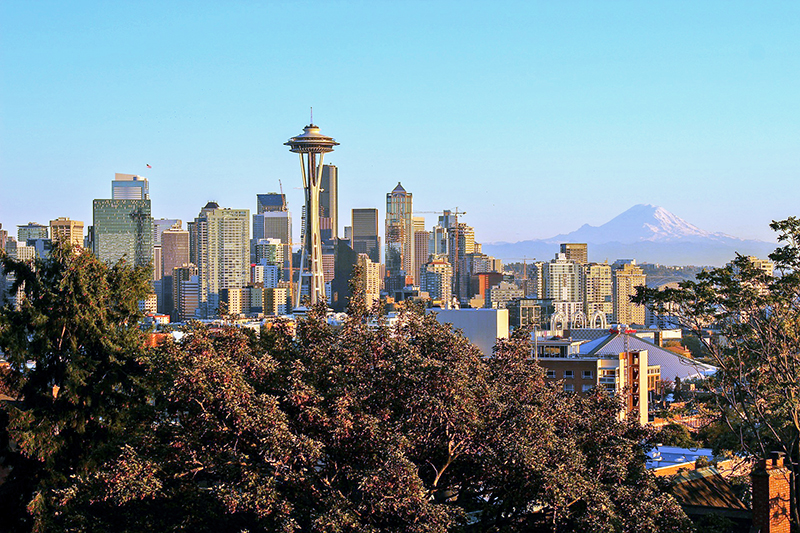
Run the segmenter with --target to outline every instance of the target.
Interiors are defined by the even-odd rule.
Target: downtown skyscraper
[[[201,315],[207,318],[217,315],[220,299],[220,292],[224,289],[236,289],[244,287],[249,279],[250,257],[249,245],[250,235],[249,228],[250,210],[222,208],[215,202],[209,202],[200,212],[190,227],[190,237],[194,242],[193,248],[196,254],[199,282],[199,294]]]
[[[407,192],[398,181],[398,184],[392,192],[386,194],[386,219],[385,223],[386,249],[385,263],[387,276],[396,276],[402,269],[408,276],[412,272],[414,265],[414,252],[412,194]]]
[[[101,261],[112,264],[124,258],[136,266],[149,265],[153,258],[153,220],[151,214],[151,203],[146,179],[138,176],[117,173],[112,184],[112,199],[95,199],[93,203],[92,250]]]

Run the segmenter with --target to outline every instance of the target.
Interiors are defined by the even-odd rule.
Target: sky
[[[255,211],[257,194],[285,190],[298,234],[302,197],[299,161],[282,143],[303,131],[313,105],[315,124],[342,144],[324,160],[339,167],[340,229],[349,223],[351,208],[378,207],[383,221],[386,194],[401,181],[419,212],[459,208],[481,243],[550,237],[607,221],[636,204],[657,204],[705,230],[773,241],[769,221],[800,214],[800,2],[597,2],[343,1],[313,2],[0,1],[0,223],[15,236],[17,225],[64,216],[91,224],[93,198],[110,198],[114,172],[138,174],[149,178],[153,217],[192,220],[207,202]],[[425,214],[427,227],[435,223],[437,215]]]

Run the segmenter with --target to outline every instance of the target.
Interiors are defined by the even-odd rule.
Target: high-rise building
[[[413,224],[412,194],[407,192],[399,182],[394,190],[386,195],[386,228],[385,232],[386,244],[386,257],[385,264],[387,277],[397,275],[400,270],[410,274],[414,267]]]
[[[196,318],[200,303],[200,284],[198,274],[198,268],[193,264],[188,264],[174,268],[172,272],[173,284],[173,297],[174,305],[172,313],[172,320],[182,322]]]
[[[611,266],[606,264],[591,263],[583,266],[584,300],[584,311],[590,323],[595,312],[601,312],[605,317],[606,323],[610,323],[613,318],[613,288]]]
[[[219,307],[220,289],[244,288],[249,278],[249,247],[250,235],[249,228],[250,210],[244,209],[220,208],[215,202],[209,202],[202,210],[194,222],[197,242],[198,272],[200,284],[200,306],[203,317],[210,317],[216,314]]]
[[[284,279],[290,279],[289,272],[291,265],[292,224],[291,213],[285,210],[270,210],[259,214],[253,215],[252,219],[253,229],[251,248],[251,262],[255,263],[258,262],[256,251],[256,247],[259,242],[264,239],[272,239],[280,241],[282,245],[281,254],[281,260],[284,270]]]
[[[449,262],[443,259],[434,259],[423,266],[420,285],[421,290],[427,292],[434,303],[438,303],[442,308],[449,309],[452,298],[452,280],[453,274],[452,267]]]
[[[18,225],[18,233],[17,238],[18,242],[22,244],[27,243],[28,240],[39,239],[48,239],[48,227],[34,222],[30,222],[26,225]]]
[[[153,241],[154,245],[162,245],[161,235],[165,230],[177,227],[182,228],[182,221],[179,219],[170,219],[162,218],[160,219],[154,219],[153,224]]]
[[[163,275],[161,279],[161,296],[160,300],[162,303],[160,311],[165,314],[171,314],[175,304],[173,296],[173,270],[190,262],[189,257],[189,231],[181,229],[180,222],[174,226],[165,230],[160,234],[161,268]]]
[[[285,196],[286,195],[272,192],[265,194],[257,194],[257,209],[256,214],[259,214],[267,212],[287,211],[287,205]]]
[[[353,250],[357,253],[363,253],[367,255],[373,263],[380,263],[380,239],[378,231],[378,210],[374,208],[358,208],[352,210],[351,217],[352,236],[351,238]]]
[[[320,214],[321,238],[325,241],[330,241],[335,238],[339,238],[338,227],[338,168],[334,165],[324,165],[322,169],[320,197]]]
[[[149,186],[146,178],[136,175],[115,173],[115,178],[112,182],[112,199],[123,200],[142,200],[149,199]]]
[[[454,270],[453,277],[453,294],[462,304],[466,304],[470,297],[469,290],[469,272],[467,266],[467,255],[474,253],[474,228],[468,226],[464,223],[453,223],[448,229],[447,233],[448,239],[448,258]]]
[[[644,325],[646,318],[645,306],[632,303],[629,299],[636,294],[636,287],[646,285],[646,276],[641,268],[637,266],[635,260],[623,260],[615,262],[612,268],[613,293],[614,311],[613,322],[620,324],[633,324]]]
[[[371,260],[366,253],[358,253],[358,264],[361,268],[363,273],[363,286],[366,308],[370,308],[380,299],[381,279],[381,265]]]
[[[77,247],[83,246],[83,237],[84,223],[81,221],[71,220],[65,217],[61,217],[50,221],[50,233],[53,241],[63,241]]]
[[[584,265],[588,263],[588,249],[586,243],[560,243],[560,252],[565,255],[566,259],[573,261],[581,265]]]
[[[153,257],[153,236],[151,210],[151,201],[147,199],[95,199],[93,203],[93,251],[100,260],[111,264],[115,263],[124,257],[135,266],[149,265]]]
[[[412,231],[413,255],[414,261],[410,272],[413,278],[413,284],[418,287],[420,280],[420,274],[422,266],[429,261],[429,247],[430,233],[425,230],[425,221],[424,217],[420,217],[412,216]]]
[[[558,253],[555,258],[548,263],[543,263],[544,298],[551,299],[555,302],[581,302],[582,309],[581,278],[581,270],[579,265],[573,261],[568,260],[564,253]]]

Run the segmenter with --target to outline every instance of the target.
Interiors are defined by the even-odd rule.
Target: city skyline
[[[328,161],[339,168],[340,232],[351,208],[376,208],[384,220],[383,197],[398,181],[415,194],[415,210],[461,209],[469,212],[463,221],[476,229],[475,239],[484,243],[544,238],[574,230],[584,223],[598,226],[636,203],[657,204],[707,230],[772,241],[768,221],[795,215],[799,112],[793,102],[800,84],[800,49],[792,29],[800,8],[787,2],[755,7],[742,3],[664,4],[506,3],[494,8],[475,3],[411,3],[371,6],[346,2],[312,7],[334,30],[314,37],[326,43],[325,73],[315,85],[300,84],[291,50],[301,38],[290,22],[312,11],[311,4],[203,6],[188,14],[175,4],[138,3],[114,5],[9,2],[0,5],[0,69],[15,73],[0,80],[0,222],[13,233],[17,225],[66,217],[91,225],[92,199],[108,198],[108,181],[113,173],[138,174],[149,180],[153,217],[191,220],[208,201],[255,212],[255,195],[280,191],[280,178],[291,211],[299,218],[303,200],[294,160],[281,144],[308,121],[309,107],[314,106],[314,121],[344,144]],[[756,196],[753,184],[768,186]],[[118,38],[130,26],[130,38]]]

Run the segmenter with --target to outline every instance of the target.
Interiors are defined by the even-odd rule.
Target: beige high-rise
[[[633,304],[629,299],[636,294],[636,287],[646,285],[646,276],[641,268],[636,265],[634,260],[623,264],[617,264],[612,271],[613,281],[614,322],[620,324],[630,324],[645,325],[646,308],[642,305]]]
[[[83,240],[84,222],[70,219],[66,217],[60,217],[50,221],[50,233],[52,240],[65,241],[74,246],[83,246]]]

